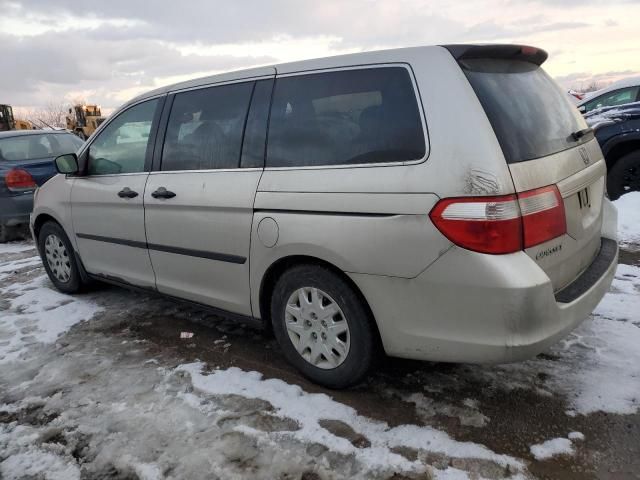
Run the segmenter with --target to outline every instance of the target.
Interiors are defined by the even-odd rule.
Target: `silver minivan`
[[[616,211],[605,195],[606,166],[597,142],[579,113],[541,66],[548,55],[541,49],[517,45],[448,45],[369,52],[240,71],[172,85],[138,96],[114,113],[76,154],[57,158],[59,174],[37,191],[31,225],[47,273],[58,289],[72,294],[92,279],[149,290],[244,317],[260,318],[273,331],[287,359],[311,380],[336,389],[360,381],[375,360],[383,355],[435,361],[492,363],[523,360],[544,350],[587,318],[609,288],[617,264]]]

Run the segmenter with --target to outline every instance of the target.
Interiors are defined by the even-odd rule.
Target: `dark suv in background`
[[[606,160],[608,172],[607,183],[607,189],[611,199],[615,200],[625,193],[632,191],[640,191],[640,101],[626,105],[603,108],[587,113],[585,117],[588,124],[593,128]]]

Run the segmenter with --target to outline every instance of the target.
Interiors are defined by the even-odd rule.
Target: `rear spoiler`
[[[455,44],[451,45],[441,45],[446,48],[457,61],[461,61],[469,59],[511,59],[529,62],[539,66],[548,58],[548,54],[545,50],[530,46],[523,45],[505,44],[471,45],[467,44]]]

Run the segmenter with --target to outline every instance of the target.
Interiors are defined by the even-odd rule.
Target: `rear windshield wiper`
[[[575,141],[578,141],[585,136],[593,133],[593,129],[591,128],[584,128],[586,129],[579,130],[571,134],[571,138]]]

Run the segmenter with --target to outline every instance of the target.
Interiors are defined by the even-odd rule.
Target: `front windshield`
[[[76,136],[69,134],[43,134],[41,135],[26,135],[11,137],[0,139],[0,161],[17,161],[50,158],[65,154],[74,153],[79,149],[83,142]]]

